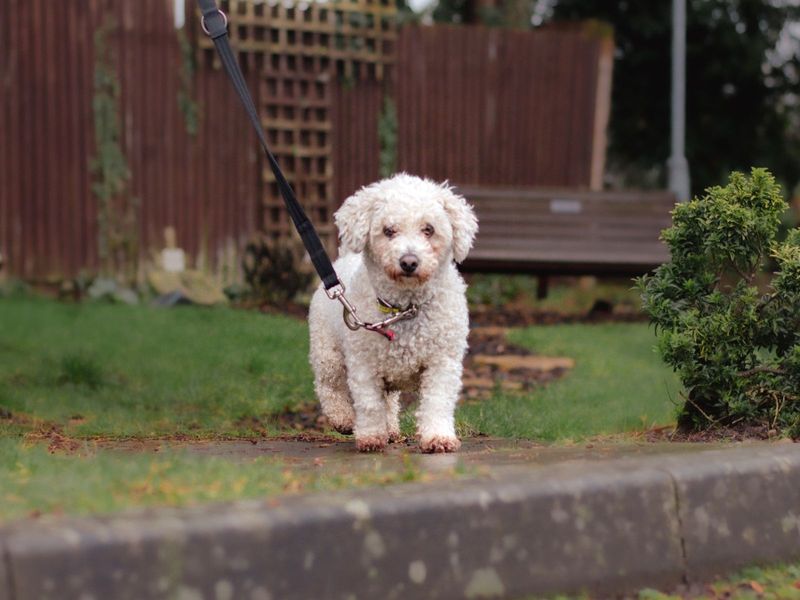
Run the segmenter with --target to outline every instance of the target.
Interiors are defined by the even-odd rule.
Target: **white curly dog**
[[[465,284],[454,264],[465,260],[477,232],[477,220],[471,206],[448,186],[402,173],[363,188],[347,199],[334,216],[340,235],[340,258],[333,264],[352,304],[356,306],[359,318],[370,323],[387,318],[378,302],[378,298],[401,310],[417,304],[418,316],[392,325],[397,337],[392,341],[377,333],[365,330],[351,331],[342,320],[342,305],[329,299],[321,285],[310,304],[310,360],[315,376],[315,388],[324,414],[339,433],[354,433],[357,450],[377,452],[400,437],[399,416],[400,391],[419,391],[419,406],[416,413],[417,437],[423,452],[452,452],[461,447],[454,426],[454,411],[461,390],[462,364],[467,345],[468,319]]]

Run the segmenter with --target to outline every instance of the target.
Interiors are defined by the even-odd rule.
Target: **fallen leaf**
[[[752,579],[749,583],[750,587],[759,595],[763,595],[765,590],[764,590],[763,586],[756,581]]]

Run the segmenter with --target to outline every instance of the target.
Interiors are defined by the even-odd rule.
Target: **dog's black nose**
[[[404,273],[409,274],[413,273],[417,268],[419,263],[418,256],[411,254],[406,254],[400,258],[400,265]]]

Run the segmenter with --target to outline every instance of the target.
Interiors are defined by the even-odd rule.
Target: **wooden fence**
[[[192,135],[178,98],[186,90],[186,63],[173,22],[172,0],[0,0],[0,250],[12,275],[30,279],[58,278],[98,269],[98,203],[92,191],[91,157],[96,155],[93,116],[94,32],[110,17],[116,24],[108,40],[121,87],[122,148],[131,170],[130,193],[139,203],[138,235],[143,257],[161,245],[164,227],[174,226],[182,248],[216,266],[232,258],[254,232],[272,228],[276,211],[263,177],[264,165],[248,123],[223,72],[201,60],[187,90],[199,108],[198,130]],[[595,187],[603,167],[604,121],[611,74],[603,68],[608,43],[581,32],[512,32],[479,28],[411,27],[400,30],[396,63],[383,80],[369,79],[353,86],[350,77],[335,78],[330,87],[331,184],[326,191],[333,199],[312,215],[330,233],[331,210],[358,187],[378,178],[380,149],[377,126],[385,95],[393,95],[398,109],[398,167],[461,184],[511,184]],[[261,106],[268,92],[256,61],[245,62],[247,82]]]
[[[109,40],[121,84],[120,103],[122,146],[132,174],[130,193],[140,204],[140,239],[143,250],[161,245],[163,228],[172,224],[177,230],[179,243],[193,254],[222,251],[227,245],[239,245],[256,224],[257,156],[248,127],[221,71],[199,70],[194,77],[194,93],[202,114],[196,136],[190,135],[177,100],[183,63],[169,2],[158,0],[127,2],[107,0],[0,0],[0,55],[5,62],[0,73],[0,231],[0,243],[11,273],[26,278],[56,277],[98,267],[97,201],[91,190],[90,159],[96,155],[92,109],[94,60],[93,33],[109,17],[117,24]]]
[[[551,186],[600,189],[605,159],[605,132],[609,113],[613,43],[585,26],[529,32],[477,27],[405,27],[398,46],[397,101],[399,116],[399,162],[402,169],[461,184],[480,185]]]

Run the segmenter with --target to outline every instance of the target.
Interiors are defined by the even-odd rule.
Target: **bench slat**
[[[626,192],[545,189],[477,188],[463,187],[458,189],[473,205],[479,218],[479,231],[474,248],[464,265],[468,268],[485,268],[533,272],[584,272],[588,274],[611,272],[638,275],[667,260],[670,254],[660,238],[661,232],[671,224],[671,212],[675,204],[675,197],[669,192]]]

